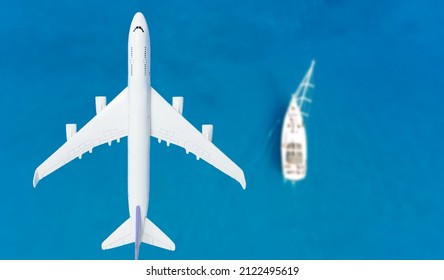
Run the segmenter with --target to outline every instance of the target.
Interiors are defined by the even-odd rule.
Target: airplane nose
[[[146,34],[148,33],[148,29],[147,24],[145,18],[143,14],[139,12],[137,12],[134,16],[131,25],[130,36],[132,36],[133,32],[135,35],[138,34],[137,36],[140,36],[140,34]]]
[[[137,26],[138,24],[139,26],[142,25],[145,21],[145,19],[142,13],[141,12],[137,12],[134,16],[132,22],[132,24]]]

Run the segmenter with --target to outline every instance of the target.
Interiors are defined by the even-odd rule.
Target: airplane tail
[[[111,234],[102,244],[102,250],[110,249],[122,246],[131,243],[135,243],[135,258],[138,259],[140,243],[144,243],[165,249],[173,251],[175,250],[175,245],[172,240],[153,223],[148,219],[146,217],[144,223],[141,223],[139,206],[138,206],[135,219],[131,218],[128,219]]]

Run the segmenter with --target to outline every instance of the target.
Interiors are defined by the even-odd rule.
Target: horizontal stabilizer
[[[134,221],[130,217],[106,239],[102,244],[102,249],[105,250],[114,248],[118,247],[135,242],[135,228]],[[143,230],[143,235],[141,241],[144,243],[165,249],[173,251],[175,250],[175,245],[171,239],[165,234],[154,224],[146,218]]]
[[[148,219],[146,217],[145,222],[144,229],[144,233],[142,237],[142,242],[148,244],[165,249],[173,251],[175,250],[175,245],[171,239],[164,233],[153,223]]]
[[[127,220],[108,237],[102,244],[102,250],[105,250],[114,248],[122,246],[131,243],[135,242],[135,238],[133,222],[130,217],[128,220]]]

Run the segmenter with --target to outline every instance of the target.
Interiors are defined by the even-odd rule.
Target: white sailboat
[[[310,82],[314,67],[316,61],[312,60],[310,67],[292,97],[284,119],[281,138],[281,145],[282,167],[284,179],[294,183],[305,178],[307,170],[307,146],[306,133],[304,123],[304,117],[308,116],[307,112],[303,110],[303,106],[306,102],[311,104],[311,100],[307,96],[307,89],[314,86]]]

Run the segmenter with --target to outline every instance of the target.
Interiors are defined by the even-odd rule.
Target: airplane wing
[[[195,128],[164,99],[157,91],[151,88],[151,135],[168,143],[172,143],[183,148],[188,152],[195,154],[197,158],[201,158],[207,162],[239,182],[244,189],[246,188],[246,183],[243,171],[229,158]]]
[[[91,152],[93,148],[105,143],[110,143],[114,140],[127,136],[128,132],[128,98],[127,87],[98,114],[94,117],[55,152],[36,169],[33,180],[34,188],[40,180],[74,159],[89,151]]]

